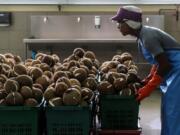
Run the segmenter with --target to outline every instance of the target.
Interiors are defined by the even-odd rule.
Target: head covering
[[[117,13],[113,18],[112,16],[112,20],[119,22],[125,21],[125,23],[129,25],[131,28],[135,29],[139,29],[141,25],[142,21],[142,10],[139,8],[135,6],[124,6],[120,8]]]

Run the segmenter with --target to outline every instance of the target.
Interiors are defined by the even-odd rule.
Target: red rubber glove
[[[151,94],[151,92],[155,90],[158,85],[162,82],[162,80],[161,76],[157,75],[159,74],[154,74],[150,81],[143,87],[139,89],[137,93],[138,95],[136,99],[138,101],[140,101],[147,97]]]
[[[151,80],[153,76],[157,71],[158,66],[156,65],[152,65],[149,75],[141,81],[143,85],[146,85],[150,80],[150,78]]]

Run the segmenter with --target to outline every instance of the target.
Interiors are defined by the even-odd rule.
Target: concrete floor
[[[139,112],[140,120],[140,125],[142,128],[142,134],[145,135],[160,135],[161,124],[160,121],[160,105],[161,95],[159,91],[160,90],[157,90],[153,92],[150,97],[147,98],[142,101],[140,107],[140,114]]]

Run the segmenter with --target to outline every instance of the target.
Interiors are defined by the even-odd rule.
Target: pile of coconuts
[[[73,106],[77,105],[82,106],[87,106],[92,101],[93,97],[93,93],[97,88],[97,82],[96,78],[98,73],[98,70],[100,66],[100,62],[96,59],[96,56],[94,52],[90,51],[85,51],[84,49],[80,48],[75,48],[72,54],[66,58],[60,63],[61,62],[56,62],[54,65],[50,62],[46,65],[53,65],[51,70],[50,69],[51,74],[51,78],[50,85],[47,85],[49,86],[43,90],[45,90],[43,95],[49,106],[59,106],[66,105]]]
[[[20,57],[9,53],[5,54],[0,54],[0,105],[15,106],[25,105],[26,106],[38,106],[41,102],[42,104],[43,94],[46,89],[52,82],[52,77],[53,75],[52,70],[54,65],[59,62],[60,58],[56,55],[48,55],[40,53],[36,54],[36,59],[28,59],[23,62]]]
[[[127,96],[136,95],[137,93],[137,91],[141,86],[140,80],[137,73],[138,73],[138,68],[134,63],[132,55],[128,52],[121,53],[123,54],[113,56],[112,60],[103,62],[99,69],[100,71],[101,80],[99,84],[98,83],[98,88],[97,88],[101,95],[102,94],[118,94],[122,96]]]

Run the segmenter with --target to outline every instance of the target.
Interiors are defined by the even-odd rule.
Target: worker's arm
[[[155,58],[158,63],[158,68],[156,72],[154,73],[152,77],[146,85],[138,90],[137,100],[140,101],[145,98],[149,96],[150,95],[152,91],[154,91],[157,87],[162,81],[162,78],[170,71],[172,67],[168,60],[167,55],[166,57],[165,53],[160,53],[162,54],[157,55]]]

